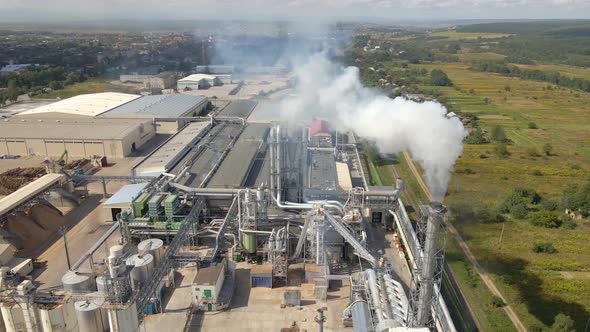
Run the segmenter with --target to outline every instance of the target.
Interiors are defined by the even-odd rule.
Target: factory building
[[[163,72],[155,75],[141,74],[136,73],[120,75],[120,82],[125,83],[139,83],[143,84],[144,88],[151,89],[159,89],[159,90],[172,88],[175,84],[177,79],[177,74],[174,72]]]
[[[183,117],[193,117],[203,115],[207,112],[208,99],[203,96],[197,96],[182,94],[168,94],[164,95],[143,96],[103,113],[98,116],[101,118],[130,118],[135,119],[139,118],[148,119],[153,119],[155,124],[157,133],[162,133],[171,134],[175,133],[189,123],[189,119],[177,119]]]
[[[181,79],[177,83],[177,87],[179,91],[189,90],[193,90],[206,89],[215,86],[219,86],[225,84],[231,83],[231,75],[219,75],[197,74],[193,74]]]
[[[109,92],[104,93],[86,94],[76,96],[47,105],[23,112],[18,115],[23,116],[35,116],[40,115],[45,116],[50,115],[65,116],[95,117],[103,113],[140,97],[139,95]]]
[[[197,65],[196,68],[196,73],[204,74],[221,75],[230,75],[234,73],[234,69],[235,69],[233,65]]]
[[[111,158],[122,158],[128,156],[134,151],[142,146],[156,134],[151,121],[147,120],[95,119],[63,117],[14,117],[0,122],[0,154],[17,155],[59,156],[67,149],[69,157],[89,157],[95,155],[105,156]]]
[[[192,291],[194,303],[198,309],[205,311],[216,311],[222,309],[222,303],[220,303],[221,298],[220,295],[224,285],[225,275],[227,268],[226,266],[228,262],[225,259],[220,262],[199,270],[192,284]]]
[[[178,163],[179,159],[186,155],[193,147],[208,131],[210,126],[210,122],[193,122],[169,139],[157,149],[151,153],[134,167],[132,171],[134,175],[149,176],[158,176],[164,172],[168,172],[172,167]]]

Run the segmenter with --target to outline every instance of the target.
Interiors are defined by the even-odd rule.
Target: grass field
[[[84,94],[106,92],[114,92],[131,93],[135,92],[135,89],[129,87],[118,85],[111,84],[107,81],[98,79],[94,79],[79,83],[68,86],[61,90],[57,90],[37,96],[40,98],[67,98],[75,96],[80,94]]]
[[[534,70],[551,71],[559,72],[560,74],[571,77],[577,77],[586,79],[590,79],[590,68],[586,68],[570,66],[566,65],[546,64],[538,65],[534,65],[514,64],[517,66],[524,69]]]
[[[452,30],[454,31],[448,31],[436,32],[429,34],[432,36],[447,37],[452,40],[466,40],[482,38],[493,39],[507,37],[511,36],[511,34],[499,33],[489,33],[467,32],[459,32]]]
[[[451,206],[458,203],[496,205],[516,186],[525,186],[535,189],[544,197],[558,200],[565,185],[583,182],[590,177],[590,127],[586,119],[590,119],[590,94],[554,87],[547,89],[548,83],[528,81],[487,73],[471,71],[468,64],[461,63],[418,65],[429,69],[440,68],[448,74],[456,86],[447,88],[425,87],[442,90],[461,111],[475,113],[479,118],[480,126],[488,130],[497,125],[503,126],[513,143],[507,147],[512,156],[504,160],[494,155],[494,144],[466,145],[458,162],[445,201]],[[486,268],[526,325],[546,328],[551,326],[554,316],[560,312],[570,315],[576,322],[576,328],[581,331],[590,315],[590,285],[587,272],[590,268],[590,222],[582,221],[575,230],[538,228],[524,221],[508,221],[504,223],[505,230],[501,245],[499,243],[502,224],[482,224],[474,220],[455,224],[481,264]],[[491,314],[488,298],[476,292],[480,286],[470,287],[469,269],[453,259],[456,249],[450,244],[448,260],[469,298],[474,301],[478,318],[488,319]],[[559,252],[551,255],[533,253],[532,248],[534,242],[552,242]],[[554,146],[555,154],[550,156],[529,157],[527,148],[536,147],[540,151],[545,142]],[[491,331],[505,330],[509,327],[493,318],[487,325]],[[540,129],[528,129],[528,122],[535,122]],[[470,169],[475,174],[465,174],[464,169]],[[489,98],[490,103],[486,103],[484,98]],[[408,190],[416,189],[409,185]]]

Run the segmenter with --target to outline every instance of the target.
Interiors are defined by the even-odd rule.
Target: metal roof
[[[244,130],[231,150],[223,161],[221,165],[207,186],[212,187],[237,188],[241,186],[252,166],[257,153],[261,148],[265,148],[264,144],[270,128],[270,124],[256,123],[250,123]]]
[[[192,122],[171,138],[146,158],[134,168],[135,175],[156,176],[168,170],[176,164],[179,158],[183,157],[186,152],[191,149],[193,144],[199,139],[204,131],[210,124],[209,122]]]
[[[221,274],[226,263],[225,259],[222,261],[210,266],[203,268],[199,269],[199,270],[193,281],[193,284],[198,285],[207,286],[215,286],[218,279]]]
[[[123,187],[112,196],[108,200],[103,203],[103,206],[123,204],[130,204],[141,192],[149,183],[145,182],[145,183],[130,184]]]
[[[106,117],[128,115],[149,115],[157,117],[181,117],[207,100],[208,99],[204,96],[181,94],[166,94],[160,95],[143,96],[113,109],[100,115],[102,117]]]
[[[145,120],[134,120],[90,118],[90,119],[81,117],[77,118],[64,118],[12,117],[12,118],[0,120],[0,138],[13,139],[54,139],[61,140],[65,139],[72,140],[104,140],[123,139],[131,132],[140,126],[143,126],[145,130],[150,130],[151,125],[151,121]]]
[[[89,116],[94,117],[121,105],[131,101],[140,97],[139,95],[109,92],[104,93],[86,94],[73,97],[21,113],[20,115],[26,115],[46,113],[62,113]]]
[[[202,80],[214,80],[218,78],[230,77],[232,75],[219,75],[199,74],[193,74],[179,80],[177,81],[180,82],[198,82]]]
[[[230,102],[219,114],[219,116],[247,118],[257,105],[258,103],[257,101],[247,100],[236,100]]]
[[[30,198],[46,190],[57,183],[65,180],[65,175],[52,173],[51,174],[47,174],[36,180],[26,185],[0,200],[0,215],[4,215],[28,200]]]

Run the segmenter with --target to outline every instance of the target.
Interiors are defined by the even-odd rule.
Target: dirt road
[[[526,332],[527,330],[525,326],[508,303],[486,271],[479,263],[457,230],[451,223],[447,223],[448,229],[459,245],[465,255],[469,260],[476,270],[478,274],[490,291],[495,295],[502,299],[505,304],[504,309],[509,318],[517,329],[522,332]],[[432,195],[429,190],[413,162],[408,152],[404,150],[403,154],[411,170],[421,187],[430,199],[432,199]]]

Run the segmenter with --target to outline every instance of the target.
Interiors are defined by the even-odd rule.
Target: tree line
[[[54,90],[62,89],[66,86],[79,82],[85,81],[91,74],[87,73],[73,72],[68,73],[64,67],[38,67],[19,74],[13,74],[5,75],[0,77],[0,88],[6,88],[0,91],[0,106],[5,104],[8,101],[16,101],[19,95],[27,93],[34,95],[42,93],[47,88]]]
[[[548,82],[560,86],[573,89],[581,90],[586,92],[590,92],[590,80],[579,78],[574,78],[563,75],[558,72],[552,71],[532,70],[519,68],[518,66],[508,64],[504,62],[492,61],[484,61],[482,62],[477,62],[472,65],[471,69],[486,72],[491,72],[513,77],[517,77],[522,79]]]

